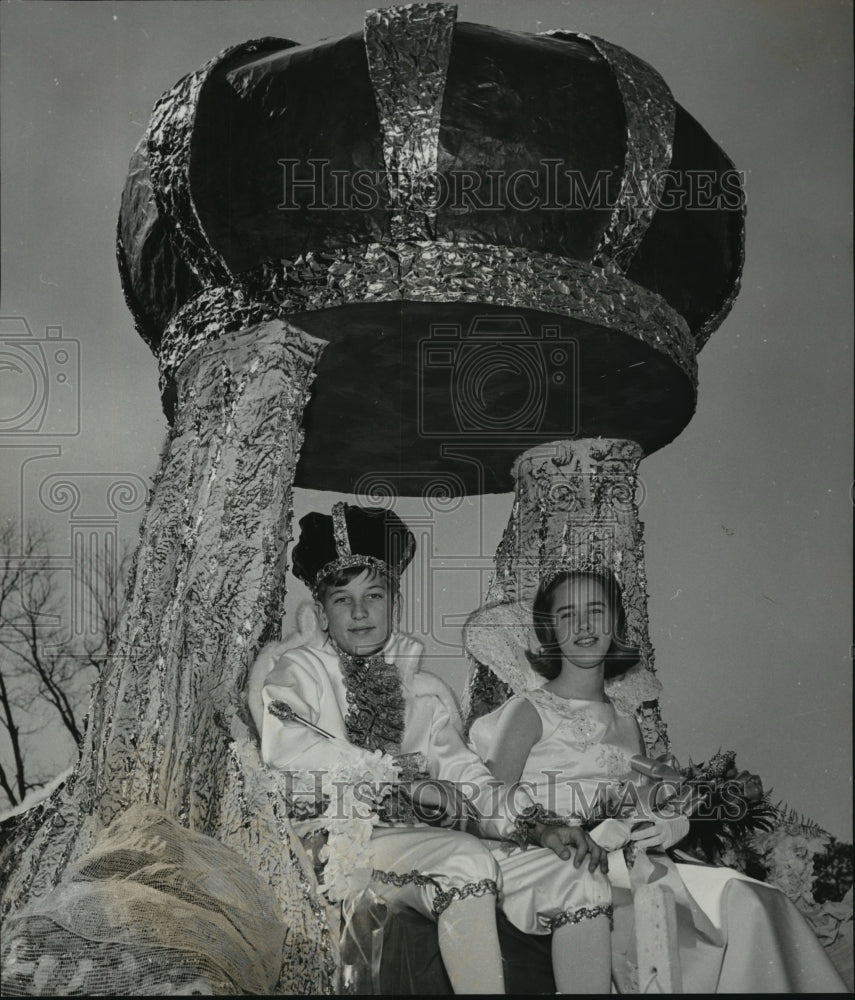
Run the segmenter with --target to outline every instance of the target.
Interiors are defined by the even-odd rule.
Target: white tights
[[[438,918],[439,949],[455,994],[505,994],[504,978],[496,924],[496,899],[493,894],[453,901]]]
[[[608,994],[611,987],[611,963],[610,922],[607,915],[603,914],[582,920],[577,923],[569,923],[554,929],[552,941],[552,960],[557,992],[563,994]]]

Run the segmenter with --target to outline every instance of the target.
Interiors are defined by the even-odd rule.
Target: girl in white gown
[[[425,824],[408,825],[366,817],[365,800],[353,798],[354,812],[333,802],[325,826],[353,821],[367,834],[348,873],[339,871],[350,902],[361,892],[360,871],[370,872],[370,886],[393,909],[410,909],[437,922],[440,951],[455,993],[504,993],[504,984],[495,913],[497,897],[509,920],[524,932],[553,934],[554,970],[559,990],[588,993],[604,969],[608,983],[610,886],[598,864],[603,853],[579,827],[525,822],[525,814],[536,806],[525,794],[508,798],[479,757],[465,743],[452,693],[439,678],[419,666],[420,643],[396,631],[400,599],[398,577],[415,552],[415,538],[392,511],[359,508],[336,503],[330,516],[314,512],[301,519],[300,541],[292,553],[295,572],[314,592],[320,630],[300,646],[272,643],[262,650],[252,670],[250,700],[265,764],[289,776],[291,794],[319,798],[318,780],[325,773],[341,784],[363,785],[368,763],[363,750],[379,757],[420,756],[431,778],[412,784],[413,797],[447,792],[448,818],[463,822],[472,808],[479,816],[478,836]],[[525,833],[530,850],[506,850],[508,838]],[[301,836],[318,825],[294,820],[294,827]],[[466,797],[466,809],[456,809],[457,795]],[[350,762],[342,778],[341,761]],[[331,859],[323,876],[330,879]]]
[[[630,758],[645,752],[642,736],[635,718],[618,710],[605,694],[605,679],[633,666],[639,654],[623,642],[624,616],[619,587],[610,573],[564,572],[543,582],[534,603],[534,625],[542,649],[530,658],[534,669],[547,679],[543,685],[516,696],[474,724],[470,736],[473,747],[502,782],[521,781],[538,802],[557,815],[586,818],[604,794],[616,796],[641,779],[630,767]],[[675,864],[665,852],[686,836],[689,821],[677,811],[637,808],[631,821],[610,820],[591,830],[593,839],[609,850],[609,875],[613,889],[612,975],[620,992],[645,988],[635,980],[631,887],[641,881],[663,880],[676,893],[681,974],[686,992],[847,992],[820,944],[791,902],[779,891],[731,870],[692,863]],[[622,848],[634,841],[638,853],[630,875]]]

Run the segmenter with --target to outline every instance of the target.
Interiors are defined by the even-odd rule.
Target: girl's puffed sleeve
[[[312,724],[319,725],[337,737],[341,736],[328,721],[329,707],[336,704],[335,694],[327,674],[317,657],[296,650],[282,655],[266,678],[262,691],[263,715],[261,730],[261,753],[265,763],[280,770],[305,772],[329,768],[340,757],[343,747],[350,746],[343,738],[326,739],[300,723],[293,721],[282,721],[269,711],[270,704],[279,701],[284,702],[299,716]],[[322,706],[328,707],[322,714]]]

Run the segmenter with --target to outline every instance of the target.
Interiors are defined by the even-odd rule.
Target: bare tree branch
[[[0,731],[7,737],[0,747],[0,788],[12,806],[21,801],[29,790],[45,783],[35,774],[32,762],[40,757],[35,741],[49,728],[56,730],[48,721],[51,713],[76,746],[81,746],[84,733],[83,715],[88,703],[88,689],[115,646],[117,626],[124,607],[124,583],[130,563],[130,552],[126,544],[116,562],[75,567],[92,611],[88,633],[74,636],[69,627],[69,596],[67,582],[52,560],[48,531],[37,525],[21,537],[13,521],[0,525]]]
[[[2,720],[8,734],[14,761],[14,767],[15,783],[17,787],[17,799],[14,795],[4,772],[2,780],[2,785],[10,799],[13,806],[26,795],[27,787],[25,777],[25,769],[20,730],[16,723],[14,707],[2,670],[0,670],[0,711],[2,711]]]

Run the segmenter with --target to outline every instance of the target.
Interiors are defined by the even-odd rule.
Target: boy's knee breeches
[[[378,829],[372,838],[374,874],[372,888],[392,906],[408,906],[427,916],[438,918],[456,900],[486,895],[496,896],[502,889],[502,872],[487,843],[468,834],[427,827]]]
[[[378,829],[371,841],[374,852],[374,890],[392,906],[407,906],[436,919],[456,900],[489,894],[494,896],[510,921],[523,932],[545,934],[561,926],[600,916],[611,917],[611,890],[607,876],[600,871],[590,872],[586,863],[576,869],[572,859],[563,860],[547,848],[531,848],[524,851],[499,842],[482,840],[467,834],[439,829],[419,828]]]

